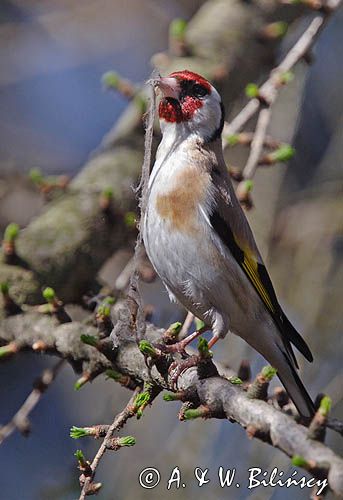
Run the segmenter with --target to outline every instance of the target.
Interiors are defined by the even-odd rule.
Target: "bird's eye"
[[[195,97],[199,97],[200,98],[205,96],[208,92],[206,88],[203,85],[199,84],[194,84],[192,88],[192,93]]]

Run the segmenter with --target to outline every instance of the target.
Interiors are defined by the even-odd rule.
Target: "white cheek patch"
[[[209,100],[204,103],[202,107],[197,109],[192,120],[191,126],[194,132],[196,132],[203,137],[211,137],[214,132],[220,128],[222,117],[222,111],[220,105],[220,101],[214,100]]]

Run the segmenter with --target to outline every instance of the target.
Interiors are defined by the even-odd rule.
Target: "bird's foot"
[[[185,349],[192,341],[198,337],[205,331],[209,328],[203,327],[189,335],[182,340],[173,344],[169,344],[164,346],[163,349],[164,352],[173,353],[178,353],[182,355],[186,355],[186,353]]]
[[[174,361],[170,366],[168,371],[171,384],[174,390],[177,390],[177,383],[180,376],[184,371],[192,367],[198,366],[199,360],[199,355],[194,355],[187,358],[181,361]]]

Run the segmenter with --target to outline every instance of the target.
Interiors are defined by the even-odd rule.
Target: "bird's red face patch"
[[[166,97],[161,100],[159,104],[159,115],[160,119],[163,119],[168,122],[173,123],[179,123],[183,121],[182,110],[179,101],[175,99],[170,97]]]
[[[192,119],[196,110],[202,107],[203,105],[204,98],[211,93],[211,85],[206,79],[195,73],[185,70],[183,71],[175,72],[169,75],[169,78],[175,78],[178,82],[180,89],[179,97],[178,99],[167,97],[162,99],[159,106],[159,118],[171,123],[179,123],[184,121],[188,121]]]

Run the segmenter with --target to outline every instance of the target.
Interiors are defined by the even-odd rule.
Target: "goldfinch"
[[[298,367],[292,345],[309,361],[313,360],[309,347],[287,318],[278,301],[271,281],[244,213],[236,197],[223,156],[221,138],[224,121],[224,108],[219,93],[206,79],[185,69],[157,79],[155,83],[163,95],[158,108],[162,137],[149,181],[147,208],[143,222],[143,239],[147,253],[156,271],[165,285],[171,300],[176,300],[204,322],[213,332],[209,347],[231,332],[241,337],[265,358],[277,371],[279,377],[301,415],[308,417],[313,416],[313,404],[297,373]],[[183,348],[201,332],[196,332],[184,340]]]

